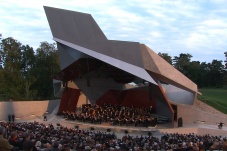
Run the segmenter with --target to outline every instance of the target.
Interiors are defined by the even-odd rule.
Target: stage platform
[[[152,136],[159,137],[159,138],[164,134],[161,134],[157,128],[157,126],[153,127],[147,127],[149,128],[143,127],[125,126],[113,126],[107,123],[99,124],[84,123],[82,122],[73,121],[62,119],[64,120],[61,120],[60,124],[67,127],[71,128],[75,128],[75,126],[78,126],[79,129],[87,130],[91,130],[92,127],[95,131],[99,131],[108,133],[115,133],[116,135],[119,139],[123,137],[122,136],[126,135],[135,136],[148,135],[149,132]],[[127,130],[127,134],[126,132]]]
[[[86,123],[74,121],[66,120],[64,120],[60,123],[63,125],[77,126],[81,129],[89,129],[93,127],[96,130],[105,130],[110,129],[112,131],[121,132],[125,132],[127,130],[129,132],[141,131],[146,132],[153,132],[157,131],[156,127],[158,126],[150,127],[142,127],[126,126],[115,126],[108,124],[110,123],[96,124]]]
[[[163,124],[159,124],[154,127],[144,127],[124,126],[113,126],[108,124],[104,124],[98,125],[100,124],[93,124],[80,122],[65,120],[65,119],[61,121],[61,125],[67,126],[68,127],[75,128],[75,126],[78,126],[80,130],[81,129],[89,130],[94,127],[94,130],[103,131],[107,132],[107,129],[110,129],[111,132],[114,132],[120,134],[125,134],[126,129],[130,135],[146,135],[150,132],[151,132],[153,136],[160,137],[164,134],[167,133],[173,133],[186,134],[193,133],[199,135],[204,135],[208,134],[216,136],[220,136],[227,137],[227,127],[223,126],[223,128],[219,129],[217,125],[213,125],[205,124],[198,123],[186,124],[182,127],[177,127],[177,123],[175,123],[175,127],[173,128],[171,127],[171,123]]]

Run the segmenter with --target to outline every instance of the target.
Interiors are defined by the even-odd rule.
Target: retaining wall
[[[14,114],[16,118],[25,119],[29,119],[33,117],[42,116],[47,110],[50,114],[54,109],[60,102],[60,100],[44,100],[42,101],[14,101],[0,102],[0,120],[7,121],[8,121],[8,115],[10,114]]]
[[[181,117],[183,118],[183,125],[186,124],[190,124],[197,123],[199,121],[204,121],[206,125],[207,124],[211,124],[214,125],[221,122],[226,123],[227,123],[227,118],[225,117],[212,114],[196,109],[192,107],[189,106],[191,105],[177,105],[178,110],[177,114],[178,118]]]

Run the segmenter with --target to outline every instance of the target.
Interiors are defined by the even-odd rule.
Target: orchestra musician
[[[99,123],[100,124],[104,122],[108,122],[114,125],[128,125],[143,126],[148,127],[146,126],[154,125],[155,121],[154,117],[151,114],[151,106],[149,107],[136,108],[132,107],[128,107],[120,105],[114,105],[116,106],[108,105],[104,105],[100,106],[96,105],[83,105],[82,110],[75,110],[74,112],[64,111],[63,110],[63,114],[64,118],[68,118],[70,120],[77,120],[83,122],[95,123]]]

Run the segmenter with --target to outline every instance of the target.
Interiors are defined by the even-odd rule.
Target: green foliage
[[[56,73],[60,71],[60,68],[58,58],[57,50],[55,44],[50,44],[46,42],[42,42],[40,46],[37,50],[35,55],[33,48],[28,45],[23,45],[15,39],[11,38],[2,39],[0,53],[0,57],[2,61],[2,66],[0,69],[0,100],[7,100],[11,99],[22,100],[45,99],[53,98],[53,89],[52,78]]]
[[[224,72],[223,70],[224,66],[222,65],[222,61],[214,60],[210,63],[203,62],[201,63],[198,61],[191,61],[192,55],[188,54],[181,53],[179,56],[174,56],[173,60],[171,57],[171,56],[168,55],[168,53],[160,53],[159,51],[158,55],[171,64],[179,71],[195,83],[201,88],[204,87],[212,87],[210,86],[217,87],[221,87],[225,84],[227,84],[227,72]]]
[[[189,63],[188,62],[187,70],[187,74],[186,76],[193,81],[198,84],[199,83],[201,79],[200,77],[201,77],[200,62],[198,61],[193,61]]]
[[[191,61],[192,55],[188,54],[184,54],[182,52],[179,56],[175,56],[173,60],[173,66],[186,76],[200,87],[211,87],[209,86],[218,87],[222,87],[224,83],[224,80],[225,74],[223,71],[224,66],[222,65],[222,61],[214,60],[210,63],[203,62],[201,63],[198,61]]]
[[[168,55],[170,54],[166,53],[163,53],[159,52],[158,55],[160,56],[170,64],[172,65],[172,57]]]
[[[179,56],[178,58],[178,56],[174,56],[173,63],[174,67],[180,71],[182,73],[187,76],[188,76],[189,72],[188,74],[188,69],[190,65],[190,60],[191,62],[192,55],[188,54],[183,54],[182,52]]]
[[[23,76],[22,76],[20,71],[21,71],[20,65],[21,59],[21,43],[16,40],[15,40],[12,38],[8,38],[2,40],[0,53],[3,64],[3,68],[1,72],[1,78],[2,78],[0,82],[1,82],[0,94],[4,94],[6,98],[21,98],[20,92],[21,94],[22,92]]]
[[[222,87],[224,88],[207,88],[199,89],[199,93],[200,92],[203,94],[198,96],[198,99],[206,103],[220,111],[226,114],[227,114],[227,100],[226,102],[227,94],[227,86]]]
[[[56,73],[60,71],[60,69],[57,51],[55,44],[50,44],[46,42],[42,42],[40,46],[37,50],[36,58],[35,62],[35,66],[31,69],[32,74],[36,80],[32,85],[32,89],[37,91],[37,98],[35,99],[40,99],[53,98],[53,77]]]

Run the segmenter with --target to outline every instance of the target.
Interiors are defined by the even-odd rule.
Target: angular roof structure
[[[102,31],[91,15],[83,13],[72,11],[49,7],[44,7],[53,37],[53,38],[57,43],[59,54],[61,68],[61,72],[56,75],[55,79],[65,82],[66,81],[73,81],[76,85],[82,91],[94,102],[103,96],[109,89],[120,90],[125,90],[127,89],[125,85],[133,81],[137,86],[145,81],[154,88],[154,92],[156,89],[161,93],[157,93],[157,95],[162,94],[164,95],[159,97],[164,99],[173,113],[173,110],[170,105],[170,102],[173,102],[185,104],[193,104],[197,91],[197,85],[185,76],[157,54],[154,51],[144,44],[138,42],[134,42],[113,40],[109,40]],[[142,88],[135,87],[138,90]]]
[[[152,75],[164,82],[172,84],[182,88],[193,92],[197,92],[197,85],[189,79],[158,55],[146,45],[136,42],[117,41],[113,40],[108,40],[104,34],[90,14],[81,13],[77,12],[59,9],[48,7],[44,7],[46,12],[53,36],[55,41],[82,52],[88,55],[91,55],[96,58],[128,72],[134,75],[139,76],[148,81],[153,83],[157,83],[153,80]],[[68,66],[69,64],[73,62],[69,62]],[[66,68],[64,66],[62,69]]]

